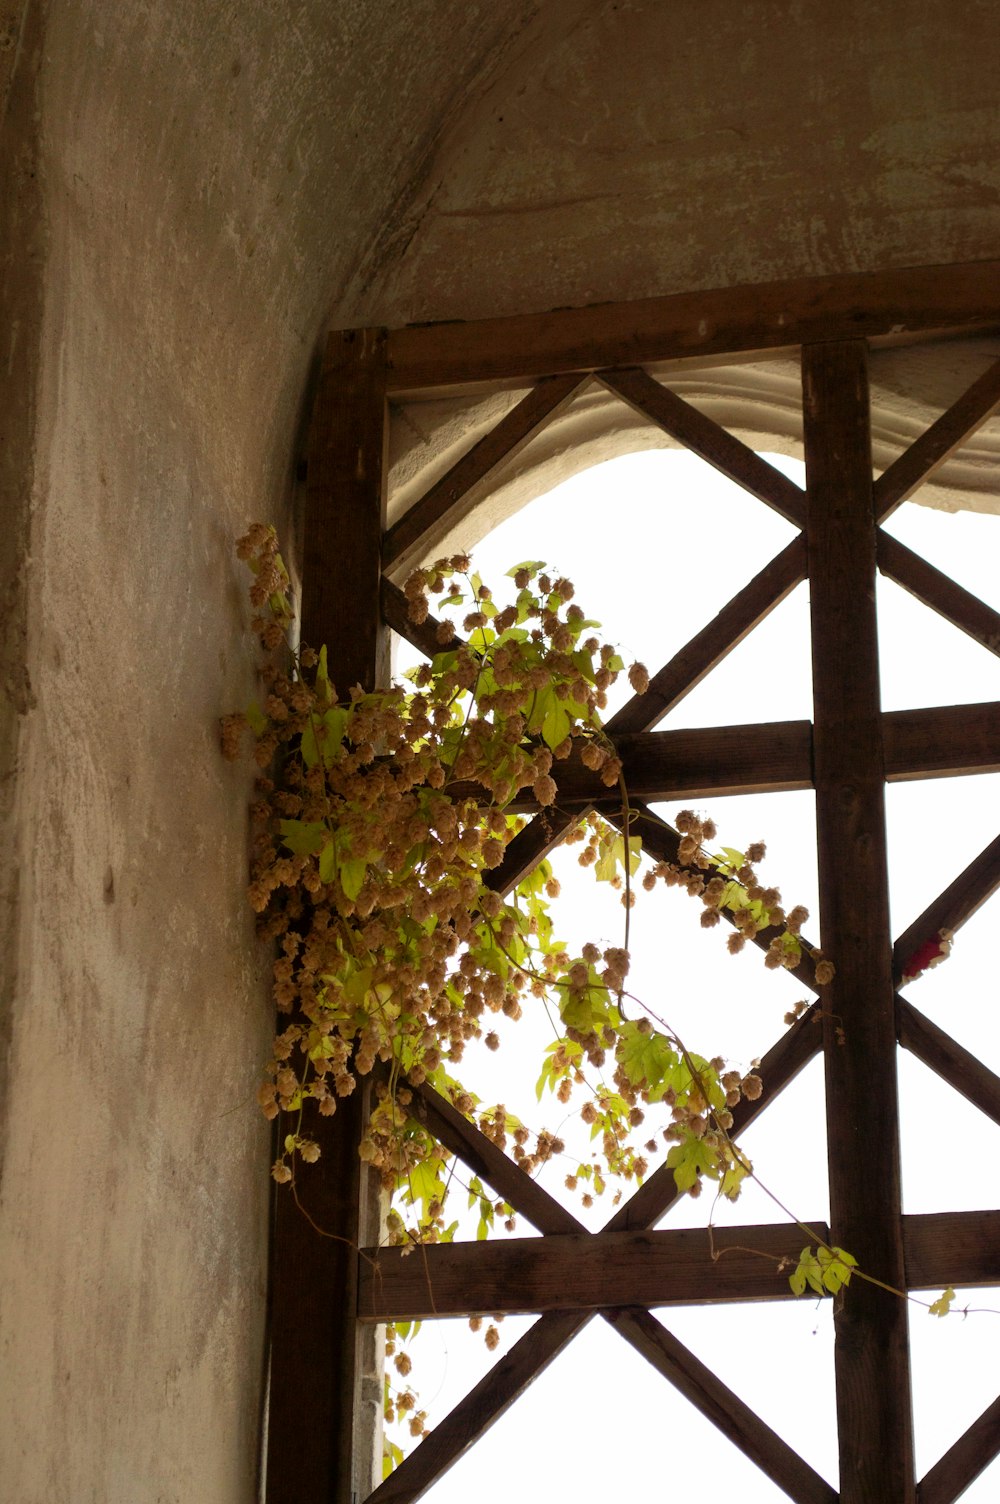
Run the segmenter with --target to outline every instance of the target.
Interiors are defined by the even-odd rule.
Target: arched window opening
[[[586,383],[608,392],[742,487],[743,525],[699,544],[677,543],[690,500],[671,525],[669,494],[644,504],[644,525],[625,521],[622,480],[596,502],[596,522],[556,527],[555,544],[583,537],[600,560],[601,597],[588,605],[618,635],[649,633],[655,704],[643,695],[611,720],[628,776],[641,743],[646,771],[636,807],[709,806],[727,838],[731,822],[780,829],[787,800],[799,874],[773,873],[789,894],[797,882],[819,888],[813,923],[838,975],[818,988],[807,964],[793,988],[809,1007],[790,1028],[736,1045],[763,1059],[768,1109],[747,1134],[760,1133],[801,1093],[825,1102],[829,1205],[801,1206],[822,1233],[894,1287],[919,1291],[1000,1283],[999,1216],[970,1193],[963,1208],[941,1186],[934,1210],[902,1212],[901,1175],[909,1198],[928,1197],[947,1170],[926,1170],[945,1136],[928,1132],[927,1080],[902,1067],[897,1095],[897,1042],[935,1083],[935,1090],[958,1090],[988,1124],[1000,1122],[995,1040],[981,1030],[974,1056],[941,1010],[928,1015],[913,1000],[912,970],[975,916],[999,883],[998,608],[950,576],[950,561],[924,558],[907,537],[901,506],[982,426],[1000,398],[1000,364],[993,364],[894,456],[868,399],[869,340],[990,322],[988,299],[931,272],[693,296],[541,319],[333,336],[309,461],[309,514],[305,534],[305,637],[343,644],[343,674],[370,683],[383,670],[387,622],[426,649],[429,634],[407,627],[396,578],[425,550],[433,556],[466,523],[499,471],[527,453],[548,422],[571,422]],[[564,1187],[532,1193],[536,1236],[519,1238],[515,1263],[499,1244],[476,1249],[467,1266],[468,1309],[483,1309],[484,1278],[502,1309],[536,1314],[522,1336],[373,1496],[381,1504],[429,1495],[448,1504],[447,1471],[538,1376],[571,1373],[570,1340],[591,1324],[622,1338],[761,1470],[755,1497],[949,1499],[990,1486],[984,1471],[998,1449],[1000,1401],[915,1447],[911,1415],[929,1415],[930,1401],[913,1386],[905,1303],[856,1280],[831,1310],[810,1313],[815,1351],[833,1328],[836,1426],[802,1439],[728,1349],[706,1304],[789,1298],[761,1288],[757,1246],[774,1228],[748,1224],[741,1208],[717,1219],[729,1252],[678,1290],[684,1219],[668,1174],[658,1168],[632,1203],[592,1230],[568,1208]],[[398,1259],[368,1277],[350,1248],[367,1231],[358,1224],[357,1172],[342,1137],[341,1177],[325,1208],[342,1214],[344,1246],[334,1256],[309,1249],[302,1228],[279,1209],[274,1303],[294,1333],[297,1276],[304,1264],[343,1280],[345,1306],[299,1319],[300,1342],[285,1330],[272,1358],[271,1499],[294,1473],[296,1494],[361,1499],[363,1467],[350,1460],[362,1388],[359,1341],[379,1317],[407,1314],[395,1308]],[[672,389],[669,363],[801,345],[805,486]],[[387,390],[401,399],[465,382],[515,385],[531,377],[527,394],[499,397],[496,423],[385,525],[382,459]],[[984,688],[970,698],[960,688],[957,668],[942,694],[893,706],[878,687],[880,650],[885,662],[912,629],[888,589],[875,619],[876,570],[978,645],[972,675]],[[940,789],[939,778],[974,778],[981,840],[971,852],[948,836],[940,800],[893,815],[894,790]],[[330,1423],[326,1454],[304,1458],[285,1393],[304,1343]],[[734,562],[746,566],[731,593],[704,612],[671,606],[693,582],[705,600],[717,575]],[[787,529],[762,562],[753,558],[762,501]],[[746,1317],[741,1355],[760,1349],[765,1326],[758,1305]],[[546,1419],[545,1485],[566,1478]],[[623,614],[641,601],[654,607],[622,628],[612,619],[618,585]],[[516,1205],[517,1180],[499,1166],[491,1185]],[[427,1250],[427,1286],[448,1282],[437,1250]],[[651,956],[672,952],[658,917],[647,946]],[[748,996],[740,972],[704,990]],[[475,1128],[447,1126],[476,1164]],[[521,1432],[506,1432],[520,1467],[533,1447]],[[785,613],[790,625],[771,644],[756,636]],[[591,1381],[606,1384],[605,1356],[590,1354]],[[572,572],[558,547],[527,550]],[[761,1017],[756,1000],[734,1013],[745,1028]],[[810,700],[804,711],[782,709],[786,689]],[[605,1427],[622,1482],[621,1433]],[[902,839],[919,823],[924,861]],[[575,1414],[586,1414],[594,1392],[585,1379]],[[660,827],[651,821],[643,839],[655,857]],[[910,879],[930,868],[936,880],[924,891]],[[709,686],[722,685],[721,709],[712,711]],[[759,1008],[782,1013],[773,988]],[[609,540],[627,538],[621,562]]]

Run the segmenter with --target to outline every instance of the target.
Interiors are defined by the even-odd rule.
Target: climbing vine
[[[763,964],[792,970],[802,958],[804,907],[784,908],[780,892],[757,876],[765,847],[717,848],[713,821],[681,810],[677,860],[649,863],[639,882],[641,852],[620,759],[601,725],[608,694],[627,666],[576,602],[573,584],[532,560],[511,569],[509,598],[499,602],[461,554],[416,571],[405,586],[411,620],[426,624],[435,599],[439,651],[404,684],[373,691],[331,682],[326,647],[287,644],[294,617],[289,582],[273,529],[256,523],[238,543],[252,576],[253,626],[264,651],[262,702],[222,721],[223,752],[234,760],[249,733],[256,767],[249,894],[262,938],[274,942],[273,998],[283,1023],[257,1093],[264,1116],[281,1124],[274,1180],[285,1186],[322,1155],[314,1124],[372,1077],[373,1107],[358,1150],[391,1195],[385,1241],[403,1247],[450,1240],[460,1224],[450,1213],[449,1191],[462,1187],[485,1238],[499,1219],[512,1231],[517,1213],[474,1178],[461,1182],[452,1159],[411,1109],[414,1091],[427,1081],[529,1174],[568,1151],[558,1132],[524,1123],[501,1105],[484,1104],[463,1084],[461,1065],[470,1043],[498,1049],[497,1016],[518,1020],[526,1008],[544,1009],[553,1034],[541,1064],[536,1096],[577,1108],[591,1135],[591,1158],[571,1164],[564,1181],[585,1203],[646,1176],[652,1156],[664,1150],[679,1191],[697,1196],[705,1180],[733,1200],[754,1168],[730,1134],[735,1106],[762,1093],[761,1077],[691,1048],[662,1014],[630,993],[629,915],[639,889],[676,886],[698,901],[703,927],[729,917],[728,949],[735,954],[764,929],[774,933]],[[506,891],[505,858],[524,821],[519,809],[526,798],[546,816],[557,799],[556,771],[571,760],[590,770],[601,812],[586,813],[563,836],[585,867],[616,891],[622,907],[622,943],[564,948],[553,921],[560,886],[546,860]],[[794,1292],[835,1293],[850,1281],[855,1260],[842,1249],[809,1245],[790,1277]],[[411,1389],[386,1383],[386,1412],[422,1435],[425,1418]],[[407,1379],[409,1322],[388,1331],[396,1374]],[[646,692],[649,673],[637,662],[626,670],[633,691]],[[820,985],[833,976],[832,962],[813,951]],[[488,1347],[500,1340],[492,1322],[484,1333]]]

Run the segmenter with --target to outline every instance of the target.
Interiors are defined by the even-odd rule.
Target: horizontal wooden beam
[[[805,526],[805,497],[801,488],[737,437],[639,368],[597,372],[598,378],[607,389],[624,400],[636,412],[675,438],[687,449],[799,528]]]
[[[416,1259],[409,1250],[367,1250],[361,1268],[357,1314],[366,1321],[445,1317],[491,1313],[518,1314],[558,1310],[595,1311],[603,1309],[794,1299],[787,1278],[805,1244],[830,1241],[830,1229],[824,1222],[805,1219],[813,1238],[792,1222],[716,1229],[713,1236],[706,1228],[562,1234],[433,1245]],[[1000,1210],[904,1216],[902,1220],[906,1287],[913,1290],[1000,1284]]]
[[[543,378],[504,418],[474,444],[405,514],[388,529],[383,540],[382,567],[400,570],[416,564],[444,524],[457,524],[481,495],[481,487],[495,477],[498,470],[518,455],[538,432],[565,410],[587,380],[572,375]]]
[[[1000,326],[996,298],[1000,261],[983,261],[964,264],[895,269],[822,278],[794,279],[677,294],[619,304],[604,304],[486,320],[409,326],[389,333],[389,388],[394,394],[480,383],[511,384],[545,375],[666,362],[696,357],[794,349],[803,343],[863,337],[881,344],[903,343],[941,331],[973,331]]]
[[[779,1263],[787,1259],[793,1268],[807,1239],[793,1223],[718,1230],[715,1247],[730,1250],[713,1262],[711,1237],[706,1229],[690,1229],[506,1238],[485,1243],[459,1242],[428,1247],[426,1261],[403,1250],[368,1250],[362,1265],[359,1316],[368,1321],[489,1313],[509,1314],[553,1310],[597,1310],[601,1308],[794,1298]],[[829,1228],[817,1223],[817,1236],[828,1242]]]
[[[630,801],[656,801],[670,798],[808,789],[813,786],[812,728],[808,720],[624,734],[614,738]],[[1000,701],[890,712],[881,715],[886,777],[892,781],[1000,771]],[[616,789],[609,789],[574,755],[553,767],[560,805],[567,811],[574,807],[619,808],[621,799]],[[528,789],[513,798],[509,809],[524,812],[539,808]],[[475,784],[457,783],[448,787],[455,798],[474,795]]]
[[[811,729],[808,721],[628,734],[615,739],[630,800],[654,800],[678,796],[695,798],[707,794],[762,792],[811,788]],[[621,806],[617,786],[609,790],[575,755],[553,765],[552,772],[558,787],[557,801],[565,810],[578,806]],[[514,811],[533,811],[539,807],[528,788],[513,798],[509,808]],[[473,784],[451,784],[450,791],[458,798],[474,794]]]
[[[938,1290],[949,1284],[959,1288],[1000,1285],[1000,1210],[986,1210],[912,1215],[904,1215],[902,1221],[906,1284],[908,1290]]]
[[[886,778],[889,782],[1000,771],[1000,701],[885,713],[882,718]]]

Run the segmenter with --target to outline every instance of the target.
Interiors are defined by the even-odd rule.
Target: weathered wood
[[[534,818],[517,834],[507,847],[501,865],[486,875],[486,885],[502,894],[507,894],[515,887],[561,842],[568,831],[587,811],[586,806],[567,811],[554,804],[535,814]]]
[[[1000,615],[975,595],[944,574],[883,530],[879,529],[877,537],[877,559],[881,572],[993,653],[1000,655]]]
[[[332,334],[328,341],[310,433],[303,548],[302,640],[317,648],[325,643],[337,665],[336,685],[343,699],[357,682],[370,687],[386,677],[388,644],[378,611],[382,531],[384,526],[385,388],[386,335],[383,329],[363,329]]]
[[[773,559],[698,633],[653,676],[646,691],[633,697],[609,719],[606,728],[609,734],[650,731],[780,604],[806,578],[806,554],[804,537],[798,536]]]
[[[356,1150],[368,1112],[368,1092],[363,1090],[342,1101],[334,1118],[315,1118],[312,1131],[322,1150],[322,1172],[298,1176],[298,1196],[314,1227],[297,1205],[289,1187],[276,1188],[272,1241],[270,1363],[266,1504],[351,1504],[356,1491],[369,1487],[371,1461],[353,1446],[363,1376],[373,1367],[372,1335],[359,1328],[355,1317],[359,1245],[373,1241],[377,1202]],[[343,695],[356,682],[369,689],[381,681],[388,664],[388,636],[378,612],[379,550],[384,517],[384,331],[366,330],[330,337],[311,429],[303,554],[302,632],[305,642],[327,645],[331,678]]]
[[[798,527],[803,527],[805,519],[805,499],[801,488],[735,436],[638,367],[615,371],[600,370],[596,376],[606,388],[623,399],[635,411],[678,440],[682,445]]]
[[[695,797],[709,793],[759,792],[811,788],[810,723],[805,721],[625,734],[614,740],[631,800],[657,800],[676,796]],[[610,789],[574,755],[553,764],[552,773],[558,788],[558,802],[567,811],[570,807],[621,803],[616,788]],[[508,807],[511,811],[530,811],[539,807],[529,786],[514,796]],[[474,797],[476,785],[463,782],[448,786],[456,797]]]
[[[483,1243],[474,1241],[429,1246],[418,1257],[399,1249],[367,1249],[362,1261],[358,1295],[358,1316],[363,1322],[441,1318],[477,1314],[520,1314],[562,1310],[592,1312],[604,1309],[794,1299],[787,1279],[806,1243],[830,1242],[830,1229],[822,1220],[803,1219],[813,1238],[793,1222],[708,1229],[610,1229],[594,1234],[582,1232]],[[901,1218],[906,1290],[936,1290],[949,1284],[963,1289],[1000,1284],[1000,1210],[909,1215]]]
[[[901,996],[897,995],[897,1031],[899,1044],[906,1048],[981,1111],[1000,1125],[1000,1078],[977,1057],[963,1047]]]
[[[905,1215],[902,1220],[907,1290],[938,1290],[949,1284],[962,1289],[979,1286],[991,1287],[1000,1283],[1000,1210],[949,1212],[918,1215]]]
[[[383,567],[397,572],[418,562],[420,553],[430,547],[445,525],[456,525],[482,495],[482,488],[504,464],[509,463],[549,423],[568,407],[588,379],[571,376],[544,377],[498,424],[474,444],[385,534],[382,553]]]
[[[454,1464],[519,1397],[527,1387],[547,1366],[591,1317],[576,1313],[553,1312],[541,1317],[491,1369],[477,1385],[442,1419],[393,1473],[369,1496],[368,1504],[412,1504]]]
[[[838,1493],[721,1381],[647,1311],[625,1309],[603,1312],[604,1319],[614,1327],[713,1424],[798,1504],[838,1504]]]
[[[813,733],[809,721],[798,721],[620,734],[614,738],[631,803],[741,793],[798,790],[813,787]],[[976,704],[887,712],[879,718],[884,754],[884,772],[889,782],[1000,771],[1000,702]],[[570,757],[553,765],[559,804],[565,812],[593,807],[612,813],[620,806],[620,794],[602,784],[599,775],[586,768],[575,751]],[[539,806],[529,786],[513,796],[508,808],[515,812],[534,812]],[[475,797],[478,785],[464,781],[448,785],[455,798]],[[554,819],[548,844],[554,844],[558,821]]]
[[[424,1261],[400,1250],[367,1250],[374,1264],[362,1264],[358,1300],[359,1317],[367,1322],[496,1312],[505,1314],[712,1302],[793,1299],[786,1274],[795,1266],[806,1238],[800,1228],[788,1223],[719,1229],[713,1239],[718,1256],[712,1260],[712,1238],[707,1229],[614,1232],[508,1239],[490,1243],[462,1242],[428,1247]],[[825,1242],[830,1239],[824,1224],[809,1224]]]
[[[953,1504],[989,1464],[1000,1451],[1000,1397],[998,1397],[977,1419],[959,1439],[933,1466],[917,1487],[918,1504]]]
[[[653,677],[645,694],[633,696],[606,724],[609,735],[650,730],[679,702],[806,577],[804,538],[798,537],[777,556]],[[535,818],[511,843],[501,867],[488,878],[490,885],[502,893],[510,890],[560,841],[585,810],[565,811],[549,808],[544,823]]]
[[[384,623],[430,658],[447,648],[457,647],[461,640],[454,632],[446,643],[442,643],[437,636],[437,631],[441,623],[430,614],[422,623],[415,624],[409,616],[406,597],[399,588],[383,576],[380,588],[381,610]]]
[[[753,1101],[743,1097],[734,1109],[731,1136],[736,1140],[767,1109],[819,1051],[822,1044],[822,1033],[819,1023],[818,1004],[814,1004],[781,1037],[762,1058],[758,1072],[764,1084],[762,1096]],[[617,1210],[609,1221],[606,1230],[613,1232],[651,1227],[680,1197],[672,1170],[662,1163]]]
[[[814,704],[814,751],[822,944],[836,959],[836,977],[825,991],[825,1058],[832,1237],[876,1277],[899,1289],[905,1278],[900,1217],[900,1168],[884,806],[884,781],[875,606],[875,548],[866,351],[861,341],[808,346],[802,350]],[[842,1504],[870,1504],[876,1500],[913,1504],[915,1487],[905,1304],[855,1279],[836,1315],[835,1355]]]
[[[639,800],[631,805],[632,824],[631,833],[641,836],[644,850],[656,859],[684,867],[679,858],[680,837],[677,831]],[[811,991],[818,992],[815,976],[815,965],[811,955],[812,943],[803,935],[801,960],[794,970],[794,977]],[[766,952],[772,940],[779,931],[772,926],[758,932],[752,943]],[[723,920],[731,924],[734,918],[729,911],[723,911]],[[618,823],[613,815],[608,815],[610,823]]]
[[[963,871],[908,927],[896,940],[893,951],[894,977],[898,985],[904,975],[908,962],[923,945],[938,938],[942,930],[952,935],[972,917],[1000,886],[1000,836],[997,836]]]
[[[581,1223],[531,1177],[524,1173],[511,1158],[426,1082],[413,1089],[413,1098],[409,1111],[436,1137],[542,1233],[567,1234],[583,1231]]]
[[[481,383],[512,384],[550,374],[652,364],[698,356],[789,350],[811,341],[865,337],[882,344],[911,342],[914,336],[938,331],[990,329],[998,325],[996,290],[1000,276],[1000,262],[986,261],[957,265],[890,269],[877,272],[744,285],[647,299],[477,321],[412,326],[391,332],[389,349],[390,391],[397,393]]]
[[[355,1404],[363,1372],[362,1339],[356,1319],[359,1244],[370,1242],[377,1231],[362,1216],[365,1188],[357,1147],[369,1109],[368,1092],[360,1091],[343,1101],[334,1119],[318,1119],[313,1132],[322,1149],[322,1172],[297,1176],[298,1207],[289,1186],[278,1187],[273,1206],[270,1317],[270,1360],[265,1498],[268,1504],[296,1504],[305,1497],[323,1504],[352,1504],[354,1470],[364,1471],[364,1458],[354,1459]]]
[[[902,781],[1000,771],[1000,701],[886,713],[882,719],[885,772],[888,781]]]
[[[966,392],[887,468],[874,484],[875,515],[882,522],[922,484],[987,421],[1000,402],[1000,359],[991,365]]]

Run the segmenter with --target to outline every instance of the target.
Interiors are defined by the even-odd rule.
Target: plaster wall
[[[7,0],[0,8],[5,113],[0,136],[0,423],[2,431],[0,822],[4,843],[0,918],[4,1093],[0,1116],[0,1442],[5,1493],[20,1504],[244,1504],[255,1497],[264,1346],[268,1134],[251,1107],[256,1068],[269,1028],[265,967],[243,901],[246,776],[217,761],[215,719],[251,694],[245,616],[231,540],[253,516],[291,526],[294,469],[325,327],[510,312],[796,274],[991,256],[997,254],[996,49],[990,6],[765,4],[496,0],[171,0]]]

